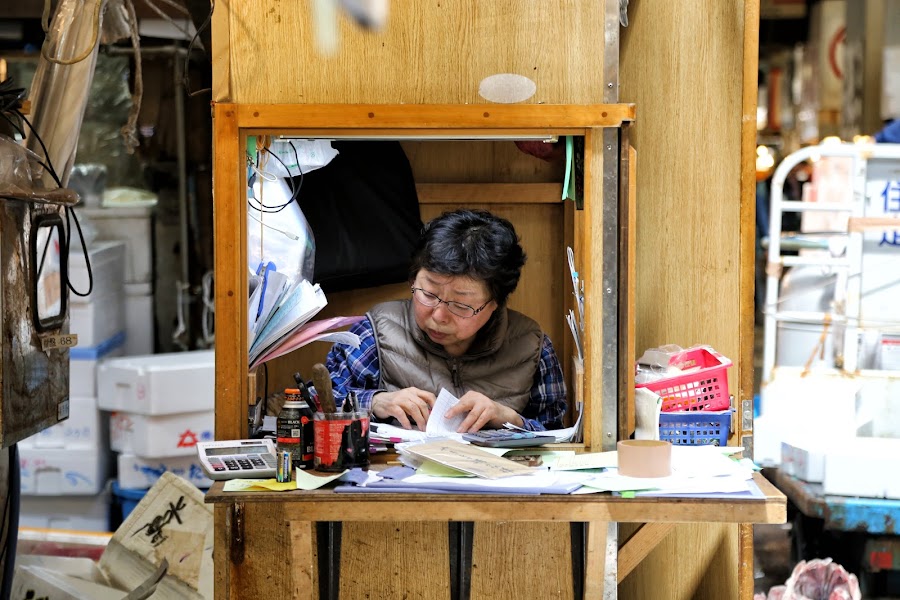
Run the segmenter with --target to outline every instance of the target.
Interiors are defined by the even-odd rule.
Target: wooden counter
[[[337,493],[332,489],[284,492],[224,492],[222,482],[216,482],[206,495],[206,501],[226,509],[229,517],[223,526],[217,523],[216,548],[226,548],[234,570],[257,561],[267,561],[270,572],[284,574],[270,579],[265,589],[240,589],[237,582],[253,580],[236,578],[216,588],[216,598],[242,598],[264,593],[268,600],[283,598],[311,599],[319,597],[318,553],[324,545],[317,543],[316,522],[371,523],[416,522],[558,522],[587,523],[584,557],[583,598],[616,598],[616,587],[665,537],[676,523],[784,523],[786,516],[786,497],[758,473],[753,476],[764,496],[759,498],[673,498],[651,497],[624,498],[608,494],[515,496],[487,494],[469,495],[453,494]],[[244,544],[243,531],[257,518],[281,521],[271,526],[270,537],[274,544]],[[620,545],[608,536],[608,523],[643,523],[638,530]],[[450,581],[426,580],[418,598],[449,598]],[[365,576],[356,580],[358,584],[378,586],[376,581],[392,573],[378,573],[382,566],[377,556],[373,556]],[[367,590],[355,589],[355,593],[342,586],[343,597],[369,597]],[[534,573],[507,573],[507,578],[518,580],[533,577]],[[446,540],[434,540],[436,546],[444,550]],[[217,569],[226,569],[223,559],[216,559]],[[512,597],[496,589],[492,597]],[[478,589],[477,575],[472,574],[472,588]],[[272,561],[283,563],[283,568],[272,568]],[[272,555],[272,547],[281,548],[281,552]],[[471,593],[472,598],[485,596]],[[468,592],[459,597],[470,597]]]

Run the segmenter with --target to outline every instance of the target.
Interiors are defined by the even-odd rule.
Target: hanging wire
[[[93,289],[94,280],[88,251],[76,212],[70,207],[66,206],[64,210],[66,215],[66,233],[64,241],[65,256],[70,256],[71,234],[71,225],[70,218],[74,223],[80,240],[88,277],[88,288],[86,292],[80,292],[73,287],[68,277],[68,269],[65,283],[67,288],[76,296],[84,297],[90,295]],[[37,141],[44,154],[44,161],[39,163],[45,167],[53,180],[59,187],[63,187],[59,177],[49,158],[49,153],[44,142],[31,123],[17,107],[8,111],[17,117],[28,126],[30,133]],[[25,132],[4,112],[0,112],[16,129],[25,138]],[[41,256],[45,256],[51,239],[49,235]],[[44,264],[42,259],[41,266]]]
[[[183,72],[183,83],[185,90],[189,97],[192,97],[211,90],[211,88],[203,88],[192,92],[190,88],[189,67],[189,63],[192,51],[195,43],[202,31],[209,27],[215,8],[215,0],[210,0],[210,10],[206,18],[201,25],[196,31],[189,44],[187,50]],[[211,49],[207,49],[207,53],[211,53]]]

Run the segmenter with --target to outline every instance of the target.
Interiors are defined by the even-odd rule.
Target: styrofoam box
[[[825,458],[824,478],[822,484],[824,494],[877,498],[900,499],[900,439],[878,438],[856,438],[849,441],[831,445]]]
[[[100,494],[83,496],[26,496],[21,499],[20,507],[19,526],[24,527],[104,532],[109,531],[109,517],[110,499],[108,490],[104,490]]]
[[[126,331],[127,335],[124,350],[124,356],[148,355],[153,353],[155,345],[154,326],[154,298],[151,284],[136,283],[138,284],[124,284],[125,296],[124,295]]]
[[[819,483],[823,482],[826,449],[823,443],[810,440],[800,441],[796,439],[789,442],[782,442],[782,457],[781,468],[788,474],[810,483]]]
[[[129,283],[148,283],[152,281],[153,271],[153,222],[154,206],[87,208],[80,209],[79,214],[85,214],[97,231],[98,240],[120,240],[126,243],[124,282]]]
[[[123,292],[123,288],[125,273],[125,243],[121,241],[99,241],[88,245],[88,252],[93,282],[90,295],[84,297],[69,293],[69,299],[70,305],[89,303],[97,299],[102,299],[112,295],[121,296]],[[79,292],[86,292],[90,286],[90,282],[81,244],[73,242],[69,252],[68,278],[72,286]]]
[[[90,448],[20,448],[19,458],[21,477],[21,494],[26,495],[96,495],[103,489],[108,475],[108,452],[106,448],[94,447]]]
[[[110,447],[113,451],[134,454],[140,457],[147,458],[197,456],[196,444],[200,441],[214,441],[215,411],[202,412],[152,416],[123,412],[113,412],[110,416]]]
[[[117,358],[104,361],[98,367],[98,404],[101,409],[148,415],[165,415],[189,412],[210,411],[214,409],[214,350],[199,350],[195,351]]]
[[[147,489],[153,486],[164,472],[170,472],[185,479],[199,488],[207,488],[212,485],[212,481],[206,477],[195,451],[193,456],[153,458],[144,458],[128,453],[118,454],[118,484],[120,489]]]
[[[97,448],[105,446],[106,441],[103,437],[103,431],[100,411],[97,407],[96,398],[72,396],[69,399],[69,418],[19,442],[19,448],[32,448],[36,449],[53,448]]]
[[[119,357],[123,354],[126,337],[124,332],[120,332],[97,346],[85,348],[79,346],[69,350],[69,390],[71,396],[84,396],[93,398],[97,397],[97,383],[96,376],[98,363],[107,358]]]
[[[96,297],[91,293],[92,302],[78,302],[72,301],[69,306],[69,332],[78,335],[78,347],[95,347],[122,331],[126,329],[125,297],[123,293],[119,293]],[[77,298],[73,294],[69,294],[70,299]]]

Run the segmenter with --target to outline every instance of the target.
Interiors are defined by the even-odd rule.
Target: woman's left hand
[[[504,424],[508,422],[521,427],[524,422],[519,414],[512,409],[496,402],[479,392],[469,391],[460,398],[458,403],[446,412],[445,418],[450,418],[468,412],[466,417],[457,431],[461,433],[469,433],[481,430],[487,426],[497,429],[502,428]]]

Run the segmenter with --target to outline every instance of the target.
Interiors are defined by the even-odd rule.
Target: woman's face
[[[498,306],[491,297],[486,282],[463,276],[451,276],[434,273],[423,269],[419,271],[413,283],[413,288],[419,288],[445,301],[433,307],[423,305],[414,293],[413,305],[416,323],[428,336],[431,340],[440,345],[452,356],[461,356],[469,348],[477,333],[488,321]],[[450,311],[446,302],[460,303],[481,311],[469,318],[459,316]]]

